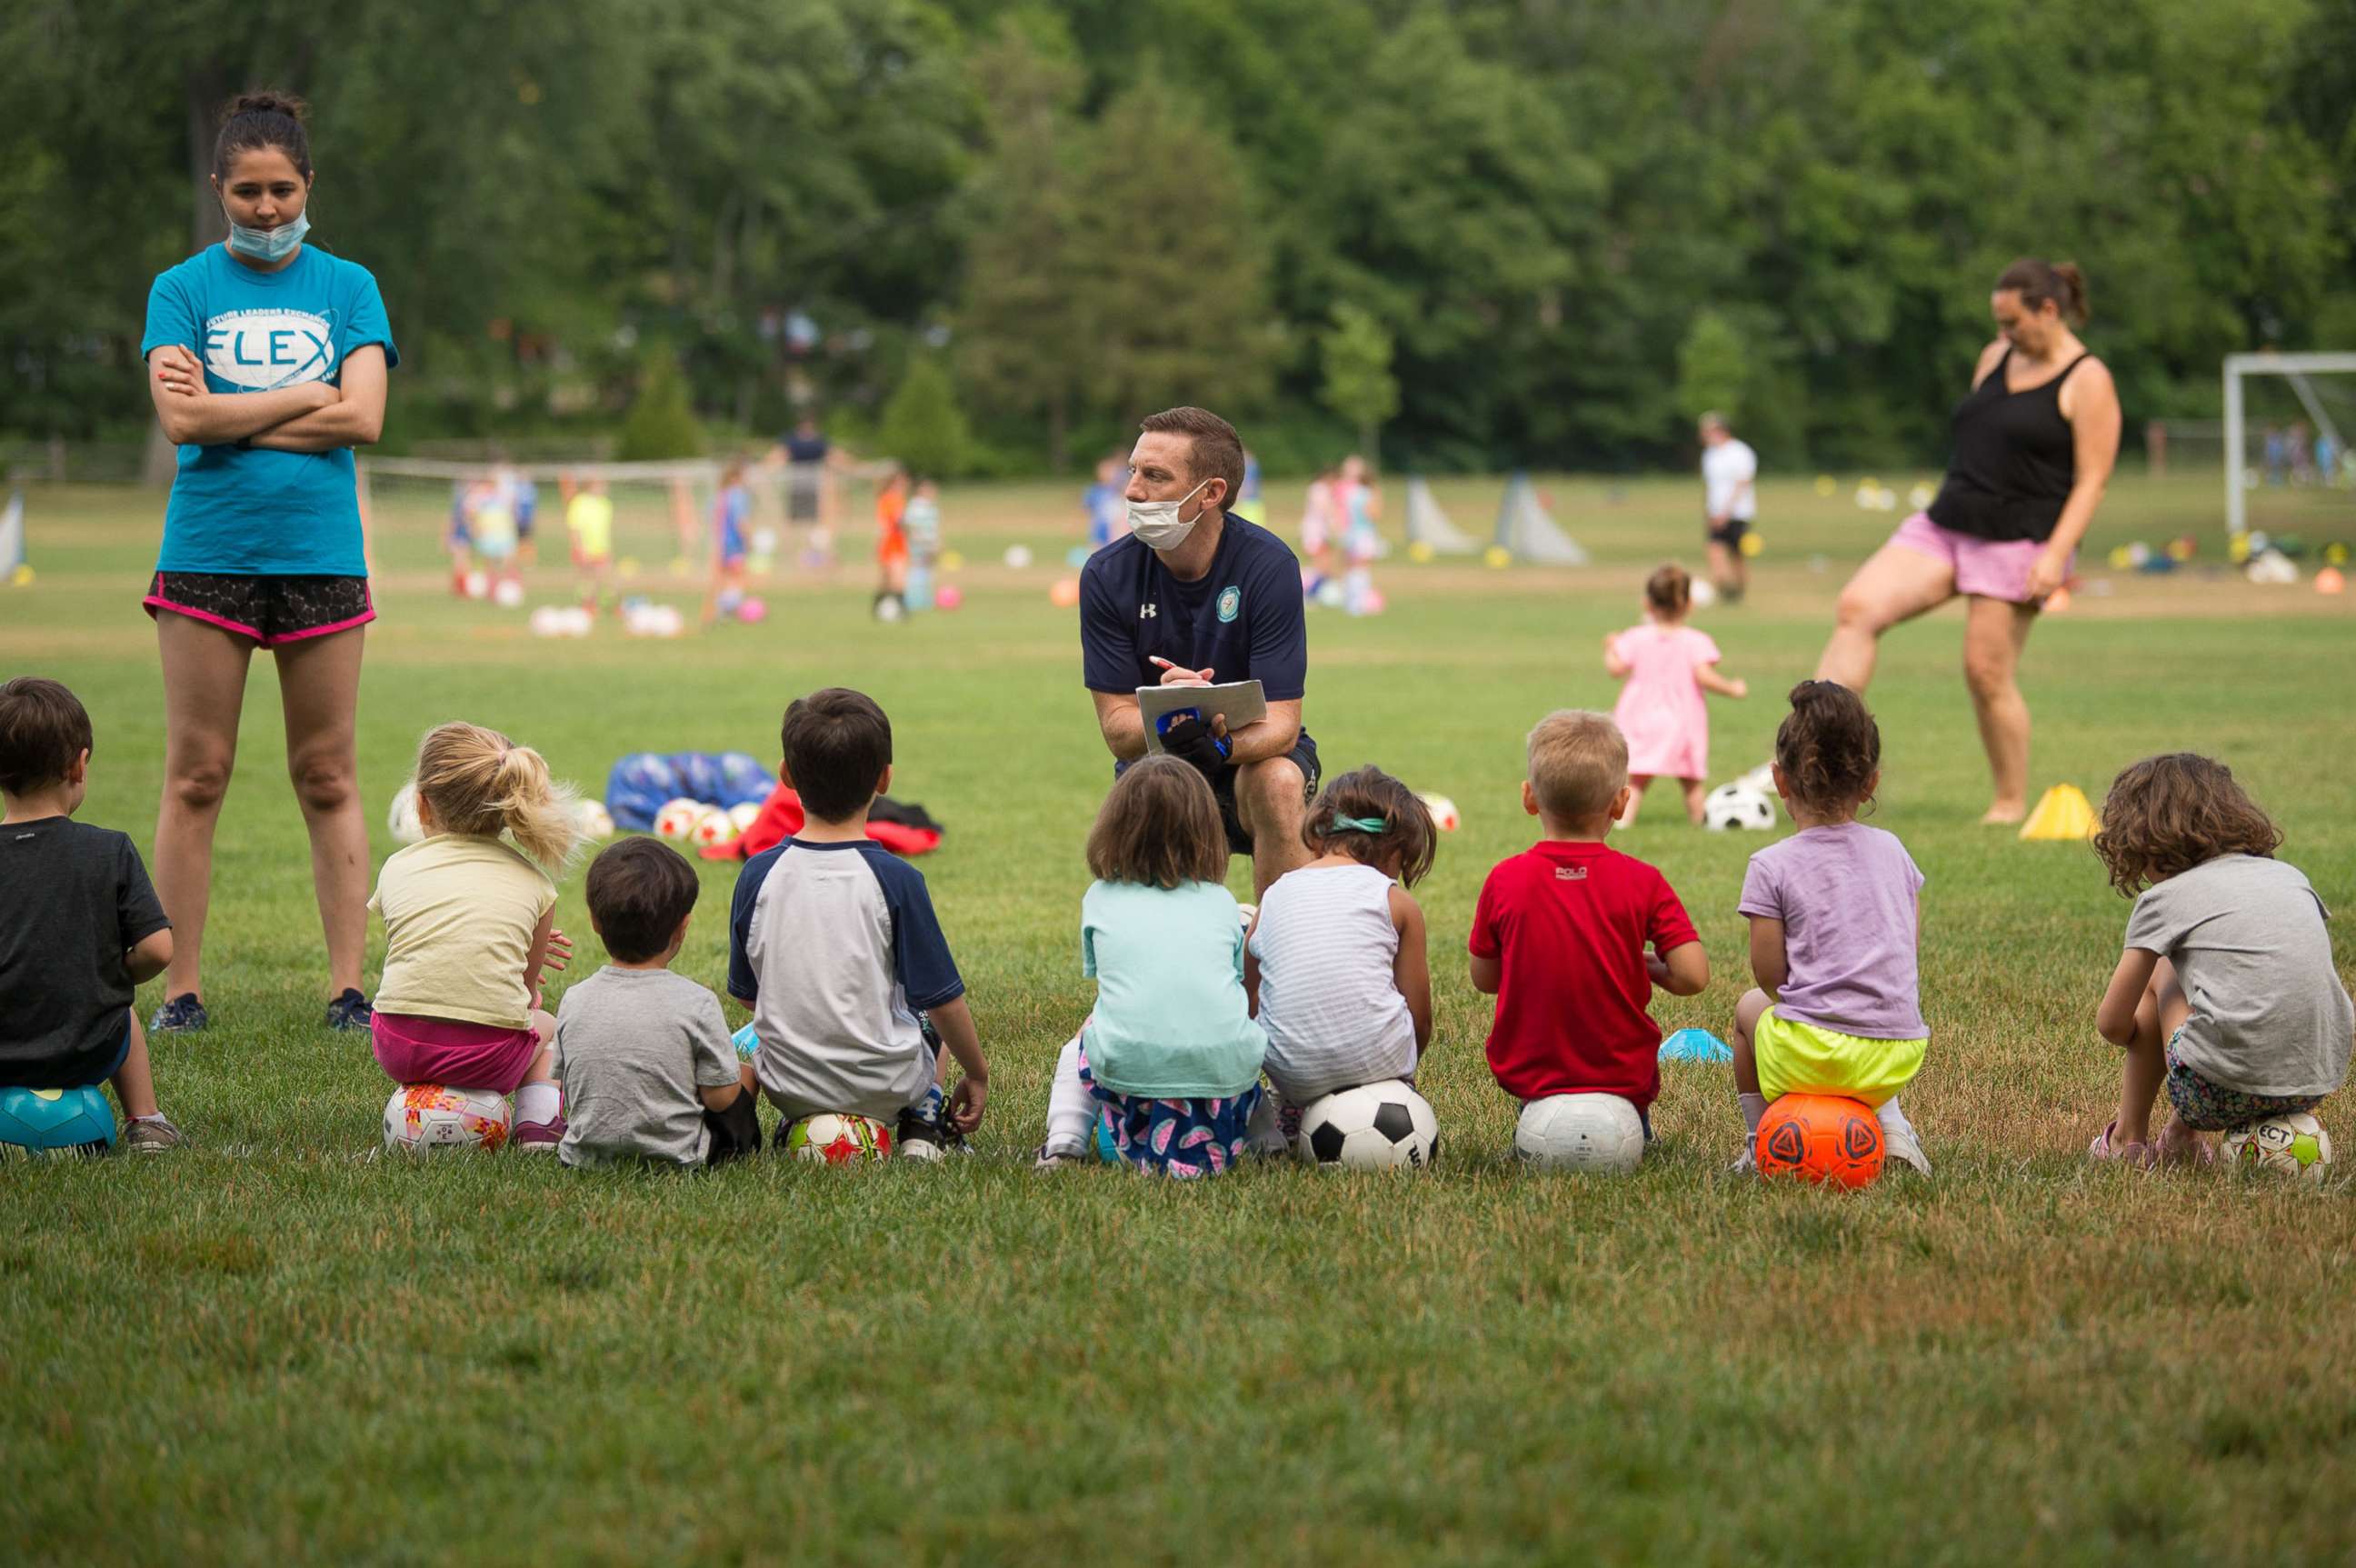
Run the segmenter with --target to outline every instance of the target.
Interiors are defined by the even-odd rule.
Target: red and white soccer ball
[[[1424,792],[1419,796],[1431,815],[1435,825],[1440,832],[1454,832],[1461,826],[1461,815],[1455,803],[1447,796],[1431,792]]]
[[[508,1099],[493,1091],[429,1084],[398,1086],[386,1105],[383,1126],[385,1146],[391,1151],[419,1155],[467,1148],[494,1153],[506,1144],[512,1123]]]
[[[677,843],[688,842],[701,819],[710,810],[700,802],[685,798],[678,798],[666,802],[658,812],[654,821],[654,831],[660,837]]]
[[[882,1122],[854,1113],[821,1113],[792,1122],[784,1138],[790,1155],[798,1160],[833,1165],[845,1165],[888,1159],[894,1152],[894,1142],[892,1130]]]
[[[704,809],[690,832],[691,842],[699,849],[720,849],[733,844],[740,835],[739,830],[728,811],[714,807]]]

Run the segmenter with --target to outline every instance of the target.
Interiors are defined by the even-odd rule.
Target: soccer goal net
[[[2223,419],[2218,423],[2217,449],[2222,464],[2228,532],[2237,537],[2253,530],[2295,528],[2306,523],[2347,525],[2346,492],[2356,488],[2356,458],[2347,441],[2356,431],[2356,352],[2238,354],[2227,357],[2222,370]]]
[[[1589,553],[1555,521],[1528,475],[1518,472],[1512,477],[1501,502],[1495,528],[1494,547],[1505,548],[1515,560],[1547,565],[1584,566],[1590,564]]]

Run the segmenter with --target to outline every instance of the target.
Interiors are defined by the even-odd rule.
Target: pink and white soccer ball
[[[677,843],[689,842],[701,818],[710,809],[701,802],[687,798],[675,798],[662,806],[654,819],[654,831],[660,837]]]
[[[506,1145],[512,1122],[508,1099],[493,1091],[431,1084],[398,1086],[386,1105],[383,1128],[386,1149],[413,1155],[460,1149],[477,1149],[492,1153]]]

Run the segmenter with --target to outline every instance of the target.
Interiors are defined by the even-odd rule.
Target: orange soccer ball
[[[1879,1176],[1884,1165],[1884,1142],[1875,1112],[1862,1102],[1844,1096],[1791,1093],[1771,1103],[1755,1133],[1754,1159],[1761,1176],[1787,1176],[1858,1189]]]

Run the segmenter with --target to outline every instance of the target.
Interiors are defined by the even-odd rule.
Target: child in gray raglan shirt
[[[2098,1031],[2126,1052],[2118,1113],[2090,1147],[2091,1157],[2146,1163],[2212,1159],[2201,1135],[2311,1110],[2346,1079],[2356,1011],[2335,970],[2324,907],[2303,873],[2273,856],[2283,835],[2220,763],[2188,752],[2148,757],[2124,769],[2109,789],[2094,844],[2120,893],[2136,897],[2123,955],[2096,1015]],[[2176,1115],[2156,1141],[2150,1135],[2150,1113],[2163,1083]]]
[[[633,837],[604,850],[587,872],[586,891],[593,925],[614,961],[568,990],[559,1007],[555,1039],[556,1070],[562,1087],[567,1131],[557,1153],[566,1165],[602,1165],[626,1158],[693,1166],[756,1151],[760,1141],[752,1068],[740,1064],[717,997],[708,989],[667,969],[680,949],[700,886],[693,868],[659,840]]]

